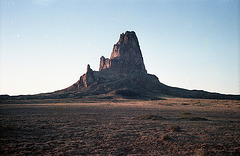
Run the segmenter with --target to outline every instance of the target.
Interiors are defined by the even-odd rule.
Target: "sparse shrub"
[[[188,112],[185,112],[180,115],[182,116],[177,119],[179,120],[188,119],[192,117],[192,114]]]
[[[208,156],[210,153],[207,151],[203,149],[197,149],[195,153],[196,156]]]
[[[192,115],[192,114],[188,112],[185,112],[181,115],[187,116]]]
[[[168,128],[168,131],[175,132],[180,132],[181,130],[182,129],[178,126],[172,126]]]
[[[177,119],[178,120],[183,120],[198,121],[206,121],[209,119],[200,117],[194,117],[191,113],[187,112],[185,112],[181,115],[182,116]]]
[[[170,138],[169,135],[165,134],[166,135],[162,135],[159,139],[160,140],[164,140],[162,141],[167,140],[171,140],[171,136]]]
[[[188,120],[195,121],[207,121],[208,119],[200,117],[193,117]]]
[[[138,118],[141,120],[156,120],[163,119],[163,117],[162,116],[152,115],[140,115]]]

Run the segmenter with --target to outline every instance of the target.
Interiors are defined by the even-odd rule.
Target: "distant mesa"
[[[0,96],[0,100],[15,100],[38,99],[64,99],[62,98],[91,99],[135,99],[152,100],[161,99],[165,97],[197,98],[210,99],[225,99],[240,100],[240,95],[228,95],[216,93],[212,93],[204,91],[198,90],[190,90],[173,87],[168,86],[160,82],[156,76],[151,74],[148,74],[144,64],[144,62],[138,39],[134,31],[127,31],[121,34],[118,42],[114,46],[110,58],[105,58],[103,55],[100,59],[99,71],[93,71],[88,64],[86,73],[82,75],[78,81],[68,88],[50,93],[45,93],[34,95],[10,96],[4,95]]]

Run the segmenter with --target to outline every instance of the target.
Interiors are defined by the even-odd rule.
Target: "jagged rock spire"
[[[137,37],[134,31],[125,31],[127,32],[121,34],[119,40],[113,47],[113,48],[110,59],[106,58],[102,56],[100,59],[100,64],[99,71],[104,70],[102,69],[107,69],[118,72],[123,72],[138,71],[147,72],[144,64],[142,55]]]
[[[85,73],[92,73],[93,71],[90,67],[89,63],[87,66],[87,72]]]
[[[95,79],[93,74],[93,70],[91,69],[89,63],[87,66],[87,72],[83,75],[81,76],[79,81],[80,83],[79,84],[79,88],[81,85],[87,87],[94,82]]]

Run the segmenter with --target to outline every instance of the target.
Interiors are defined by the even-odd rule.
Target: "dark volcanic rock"
[[[103,55],[100,59],[100,64],[99,71],[106,69],[117,72],[125,72],[138,71],[147,72],[144,64],[142,54],[141,52],[139,43],[136,35],[135,32],[131,31],[132,32],[128,31],[124,34],[123,32],[120,36],[120,37],[119,41],[113,46],[113,48],[110,59],[106,59]]]
[[[173,87],[168,86],[160,82],[155,75],[148,74],[145,68],[142,55],[137,37],[135,33],[128,31],[120,35],[120,39],[113,47],[110,59],[103,56],[100,58],[100,62],[99,71],[93,71],[88,64],[86,73],[82,75],[78,81],[68,88],[50,93],[46,93],[34,95],[14,96],[10,96],[4,95],[0,96],[0,101],[15,100],[44,99],[79,98],[107,99],[121,98],[134,99],[149,99],[153,100],[160,99],[165,96],[170,97],[195,98],[216,99],[235,99],[240,100],[240,95],[227,95],[215,93],[210,93],[205,91],[197,90],[190,90]]]

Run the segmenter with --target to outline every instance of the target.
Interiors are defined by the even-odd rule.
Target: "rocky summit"
[[[127,31],[121,34],[118,42],[114,46],[110,58],[105,58],[103,55],[100,59],[99,71],[95,71],[91,69],[90,65],[87,65],[87,69],[86,73],[82,75],[78,81],[68,88],[50,93],[45,93],[34,95],[11,96],[5,95],[0,96],[0,100],[6,100],[15,99],[19,100],[32,99],[59,99],[66,98],[89,99],[141,99],[148,100],[161,99],[164,97],[171,97],[194,98],[217,99],[235,99],[240,100],[240,95],[228,95],[216,93],[212,93],[200,90],[190,90],[173,87],[168,86],[160,82],[156,76],[148,73],[145,67],[142,54],[136,33],[132,31]]]
[[[131,31],[132,32],[128,31],[126,33],[122,33],[120,36],[119,40],[113,47],[113,48],[110,59],[106,58],[103,55],[100,59],[100,64],[99,71],[105,70],[109,70],[117,72],[130,72],[141,71],[146,73],[148,71],[146,71],[139,43],[136,35],[135,32]]]

